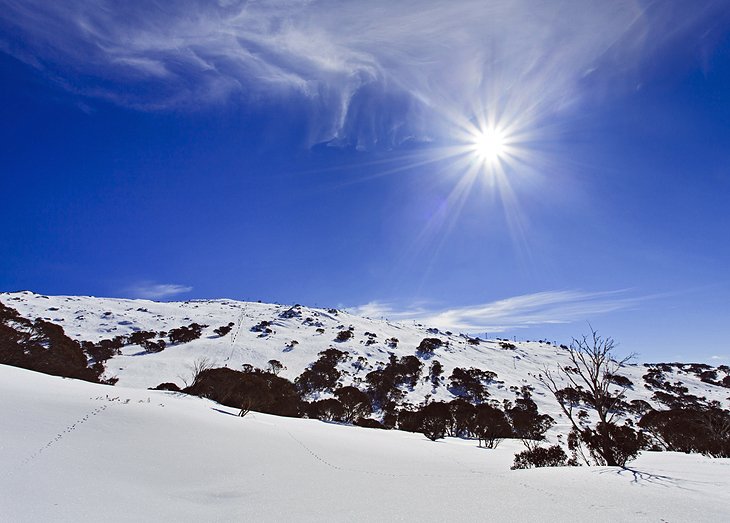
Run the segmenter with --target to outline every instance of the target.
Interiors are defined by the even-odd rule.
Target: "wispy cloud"
[[[295,96],[308,107],[312,115],[312,140],[341,139],[364,145],[430,136],[438,132],[434,123],[450,113],[464,114],[484,103],[539,118],[574,104],[585,92],[611,91],[617,80],[632,88],[640,79],[636,73],[664,44],[697,35],[688,45],[700,45],[707,32],[691,30],[723,13],[725,0],[703,0],[681,8],[670,2],[641,3],[634,0],[491,0],[370,0],[366,3],[335,0],[190,0],[165,2],[90,0],[0,0],[0,49],[19,58],[77,92],[144,109],[161,109],[219,102],[235,95],[254,101]]]
[[[142,282],[127,289],[127,293],[136,298],[151,299],[159,299],[186,293],[192,290],[191,286],[176,284],[163,284],[151,282]]]
[[[476,332],[480,331],[499,332],[545,324],[568,323],[589,319],[615,311],[633,309],[648,297],[631,297],[625,290],[596,292],[588,292],[573,290],[565,291],[550,291],[517,296],[482,304],[444,309],[435,309],[424,306],[402,309],[398,309],[387,303],[372,302],[364,305],[347,309],[354,314],[372,317],[384,317],[394,320],[414,320],[430,326],[462,332]]]

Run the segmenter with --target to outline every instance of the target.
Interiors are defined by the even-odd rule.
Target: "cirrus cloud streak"
[[[92,0],[0,0],[0,49],[36,67],[72,91],[148,111],[220,103],[237,96],[249,103],[283,99],[305,104],[310,115],[310,141],[333,140],[365,147],[411,139],[432,139],[441,123],[487,108],[495,113],[536,122],[577,103],[585,93],[636,85],[639,70],[667,43],[698,35],[723,10],[722,0],[700,0],[687,9],[661,2],[577,0],[450,0],[372,0],[366,3],[329,0],[217,0],[183,0],[164,2]]]
[[[443,309],[437,309],[421,306],[403,309],[399,309],[387,303],[373,302],[348,309],[353,314],[371,317],[384,317],[398,321],[414,320],[430,326],[462,332],[475,332],[488,331],[494,333],[499,333],[511,330],[549,324],[568,323],[590,319],[608,313],[635,308],[649,297],[632,297],[624,290],[596,292],[589,292],[574,290],[540,292],[517,296],[481,304]]]

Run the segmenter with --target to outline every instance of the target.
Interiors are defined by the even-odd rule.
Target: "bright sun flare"
[[[473,143],[474,151],[478,158],[484,162],[495,163],[500,159],[504,152],[504,137],[497,129],[488,129],[481,132],[476,135]]]

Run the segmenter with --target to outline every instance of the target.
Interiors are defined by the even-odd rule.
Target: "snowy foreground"
[[[170,393],[105,386],[44,375],[0,364],[0,521],[174,521],[335,520],[630,521],[730,521],[730,460],[671,453],[645,453],[627,470],[615,468],[563,468],[510,471],[513,455],[522,445],[508,441],[495,450],[477,449],[475,442],[450,439],[432,442],[419,434],[341,426],[314,420],[283,418],[255,413],[239,419],[232,410],[202,399]]]

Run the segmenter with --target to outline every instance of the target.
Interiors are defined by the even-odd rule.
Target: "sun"
[[[503,156],[505,152],[505,139],[503,133],[498,129],[488,129],[475,133],[472,146],[473,152],[479,160],[485,163],[493,164],[498,162]]]

